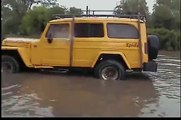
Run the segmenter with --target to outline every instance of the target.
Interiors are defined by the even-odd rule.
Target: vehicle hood
[[[16,46],[18,47],[22,47],[31,46],[29,45],[33,42],[37,42],[38,40],[39,39],[27,38],[7,38],[3,40],[2,43],[3,46],[14,46],[12,47]]]

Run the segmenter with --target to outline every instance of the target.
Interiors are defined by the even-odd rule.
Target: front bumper
[[[152,61],[148,61],[148,63],[144,63],[143,66],[143,71],[157,72],[157,63],[155,61],[151,60]]]

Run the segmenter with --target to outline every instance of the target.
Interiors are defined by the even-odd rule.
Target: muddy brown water
[[[20,117],[24,116],[26,117],[33,116],[38,117],[71,116],[107,116],[146,117],[168,117],[180,117],[180,73],[180,59],[179,52],[175,53],[164,52],[160,51],[157,61],[158,63],[158,73],[153,73],[149,72],[137,73],[128,72],[126,76],[128,78],[123,81],[107,81],[96,79],[91,75],[85,72],[72,73],[52,72],[47,72],[43,71],[37,72],[27,72],[15,74],[1,74],[1,91],[2,91],[1,95],[2,99],[1,104],[2,111],[1,112],[2,117]]]

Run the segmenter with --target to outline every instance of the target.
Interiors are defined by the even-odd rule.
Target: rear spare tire
[[[149,60],[156,59],[158,54],[159,48],[159,38],[155,35],[148,35],[148,40],[147,38],[148,42],[148,54]]]

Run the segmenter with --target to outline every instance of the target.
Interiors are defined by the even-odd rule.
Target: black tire
[[[155,35],[148,35],[148,54],[149,60],[156,59],[158,54],[159,48],[159,38]]]
[[[1,67],[1,71],[4,72],[4,71],[7,72],[11,73],[15,73],[19,72],[20,68],[19,69],[19,65],[16,59],[13,57],[6,55],[2,55],[1,60],[2,58]]]
[[[98,79],[109,80],[107,79],[112,80],[119,80],[117,79],[123,80],[125,77],[125,69],[119,62],[112,60],[106,60],[101,62],[95,67],[94,72],[95,77],[100,78]],[[112,68],[112,70],[116,72],[116,77],[114,77],[110,78],[110,77],[106,79],[105,78],[103,74],[105,70],[106,69],[110,69],[110,70],[107,71],[111,71]],[[109,73],[111,72],[107,73],[107,74],[111,74]],[[118,76],[117,74],[118,72]]]

